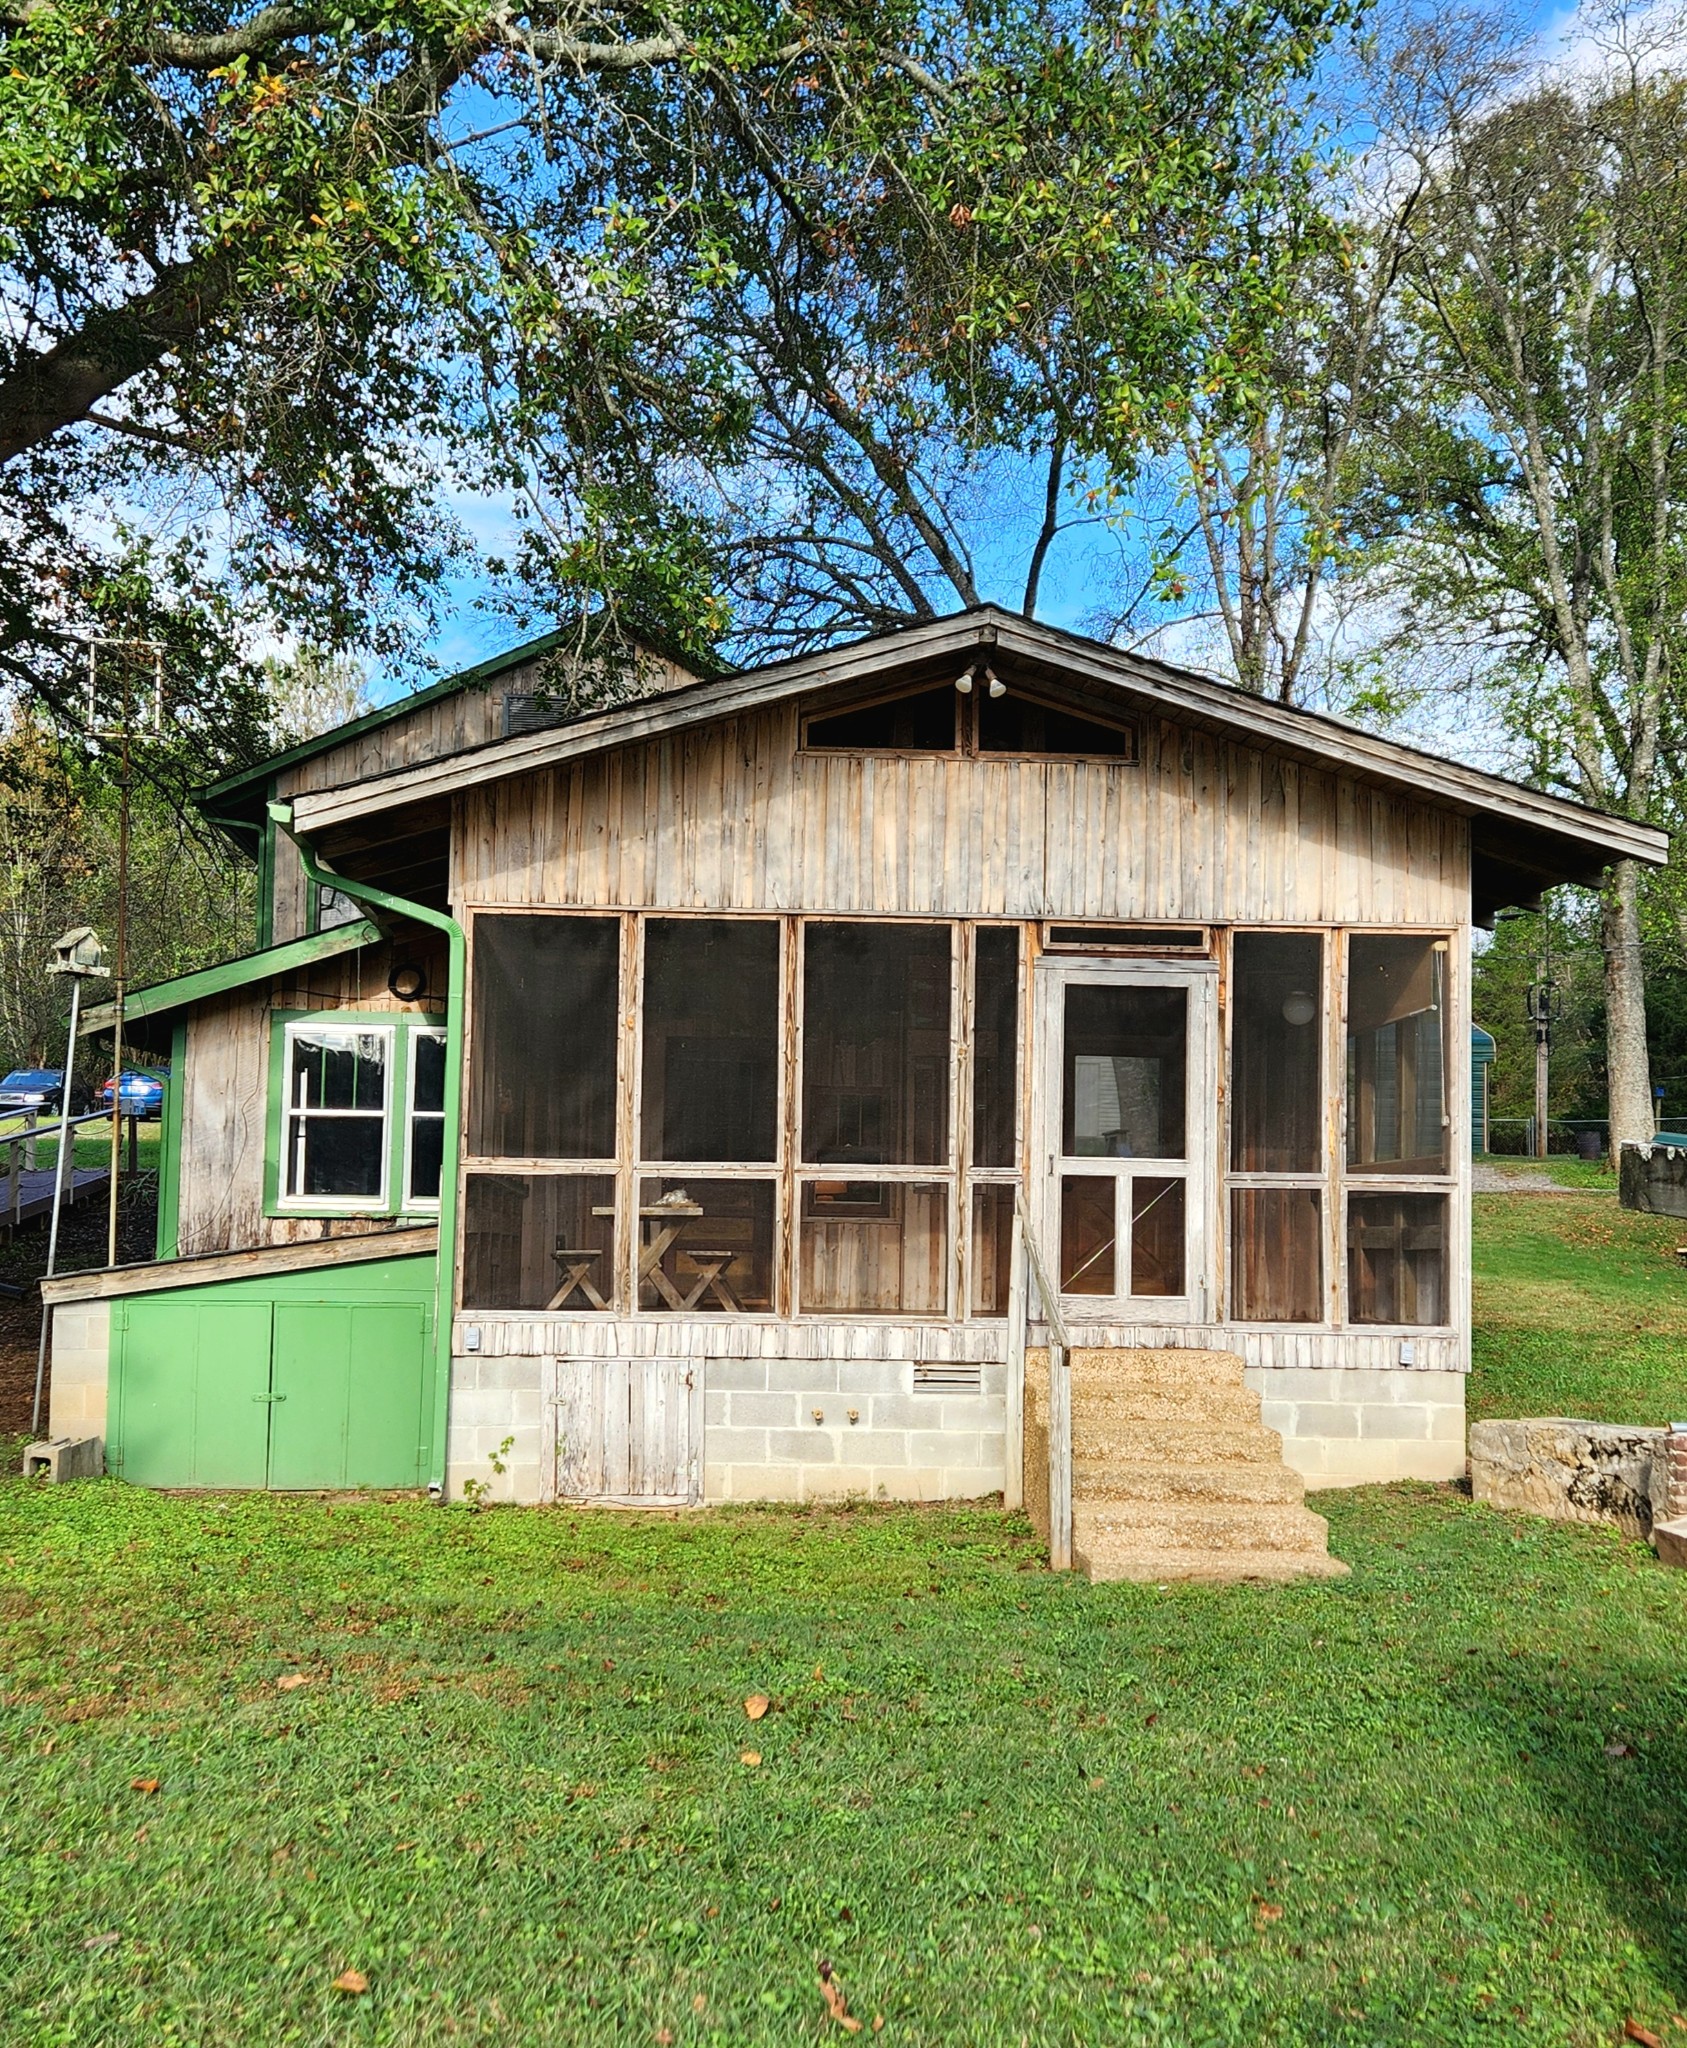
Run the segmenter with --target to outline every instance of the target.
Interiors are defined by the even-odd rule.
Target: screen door
[[[1213,1068],[1215,979],[1210,971],[1179,971],[1129,963],[1052,960],[1039,962],[1039,1025],[1043,1052],[1039,1120],[1046,1173],[1041,1213],[1042,1247],[1068,1319],[1206,1321],[1209,1311],[1209,1178],[1217,1104]]]

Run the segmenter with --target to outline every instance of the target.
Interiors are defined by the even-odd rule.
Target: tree
[[[1687,77],[1663,65],[1675,32],[1616,16],[1605,21],[1601,62],[1581,80],[1543,76],[1517,31],[1451,12],[1419,22],[1397,50],[1382,113],[1422,185],[1410,222],[1397,343],[1405,364],[1368,453],[1372,467],[1354,511],[1372,543],[1377,593],[1399,609],[1398,649],[1462,636],[1498,694],[1530,778],[1602,809],[1653,817],[1666,800],[1663,741],[1679,688],[1687,567],[1680,537],[1687,492],[1687,160],[1680,145],[1687,108]],[[1651,1136],[1638,871],[1629,861],[1614,866],[1599,897],[1613,1142]]]
[[[1037,458],[1060,496],[1067,448],[1127,460],[1190,380],[1234,376],[1261,310],[1274,304],[1305,178],[1292,94],[1349,0],[1180,0],[1144,9],[888,0],[711,0],[678,16],[547,4],[519,13],[478,0],[271,1],[230,13],[137,0],[0,0],[1,539],[20,567],[0,602],[0,662],[17,686],[64,708],[78,630],[167,638],[195,684],[207,749],[246,744],[263,708],[251,670],[225,656],[259,620],[327,649],[399,646],[466,545],[451,493],[507,493],[533,538],[505,567],[541,608],[648,634],[705,663],[730,636],[819,639],[969,591],[951,507],[996,452]]]

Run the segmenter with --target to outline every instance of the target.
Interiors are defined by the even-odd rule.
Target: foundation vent
[[[915,1363],[913,1370],[913,1387],[915,1392],[955,1394],[982,1394],[982,1365],[975,1363],[953,1362]]]

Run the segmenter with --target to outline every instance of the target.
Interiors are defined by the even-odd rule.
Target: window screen
[[[803,1158],[813,1163],[934,1164],[947,1162],[951,1016],[951,935],[949,926],[810,922],[805,931],[803,1035]]]
[[[950,681],[941,687],[808,719],[805,744],[814,747],[868,750],[924,751],[955,751],[959,697]]]
[[[1016,1165],[1016,1113],[1018,1082],[1019,932],[1015,927],[981,927],[976,934],[974,967],[972,1164],[983,1169]]]
[[[1065,999],[1063,1103],[1063,1151],[1066,1156],[1182,1158],[1185,1144],[1187,995],[1183,988],[1080,984],[1067,987]]]
[[[1233,1171],[1253,1173],[1316,1173],[1321,1167],[1322,938],[1316,934],[1241,932],[1234,938],[1231,1051],[1231,1164]]]
[[[473,1012],[470,1150],[481,1155],[523,1158],[607,1158],[615,1153],[616,1068],[620,924],[617,918],[497,914],[476,917],[474,929]]]
[[[978,745],[981,752],[1086,754],[1127,761],[1136,760],[1135,732],[1132,728],[1116,726],[1022,696],[1010,688],[1007,694],[995,699],[986,692],[977,693]]]
[[[771,1162],[776,1158],[779,1021],[779,929],[774,923],[745,920],[651,919],[646,926],[643,1031],[641,1148],[645,1159],[667,1161]]]
[[[590,1312],[608,1307],[614,1300],[614,1179],[608,1175],[469,1174],[465,1187],[463,1300],[465,1308]]]
[[[388,1027],[295,1025],[287,1028],[285,1042],[287,1075],[284,1194],[290,1200],[379,1207],[385,1197],[392,1030]]]
[[[406,1202],[435,1204],[439,1199],[443,1154],[445,1051],[445,1033],[416,1030],[409,1037],[410,1106],[406,1174]]]
[[[1447,1170],[1444,1055],[1446,943],[1411,936],[1355,934],[1349,945],[1347,1048],[1347,1157],[1350,1170],[1437,1173]]]
[[[799,1306],[804,1312],[937,1314],[946,1310],[947,1290],[949,1190],[944,1184],[815,1180],[803,1186],[799,1255]]]
[[[1347,1211],[1349,1317],[1353,1323],[1440,1326],[1448,1321],[1447,1283],[1448,1198],[1435,1194],[1350,1194]]]
[[[766,1312],[773,1307],[775,1184],[767,1179],[700,1180],[689,1176],[684,1181],[647,1179],[641,1184],[639,1218],[639,1307],[645,1311],[700,1314]]]

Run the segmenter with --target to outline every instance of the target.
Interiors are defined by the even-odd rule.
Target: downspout
[[[461,1119],[466,936],[453,917],[325,867],[294,831],[291,803],[272,801],[267,806],[269,817],[294,843],[310,881],[441,932],[449,945],[442,1149],[435,1306],[435,1379],[432,1471],[429,1492],[444,1500],[453,1330]]]

